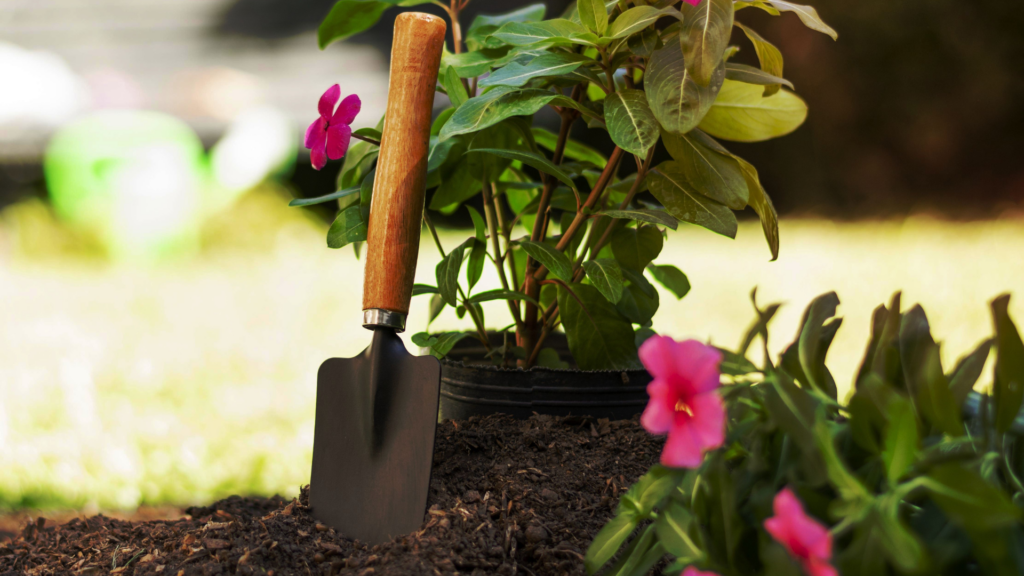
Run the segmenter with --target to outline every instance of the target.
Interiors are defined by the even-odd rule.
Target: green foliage
[[[564,330],[569,337],[577,365],[591,370],[637,366],[636,345],[651,335],[660,297],[646,273],[680,299],[691,289],[688,277],[672,264],[655,263],[667,233],[685,222],[734,238],[738,227],[736,213],[749,207],[758,214],[773,261],[780,251],[777,213],[753,166],[721,145],[716,138],[753,143],[787,134],[803,123],[808,109],[783,76],[783,53],[751,28],[736,21],[738,10],[754,6],[774,16],[791,11],[810,28],[834,35],[812,8],[775,0],[703,0],[699,3],[658,1],[577,0],[563,15],[545,20],[545,6],[538,2],[506,13],[478,15],[467,28],[448,24],[457,45],[443,51],[437,89],[452,103],[431,124],[427,163],[428,209],[450,216],[464,204],[485,208],[470,208],[474,236],[446,254],[436,270],[437,293],[431,293],[429,317],[432,321],[446,305],[474,322],[474,337],[485,343],[484,306],[506,306],[517,316],[517,341],[533,342],[534,349],[491,356],[516,357],[521,367],[537,360],[555,365],[563,361],[544,353],[544,339],[551,331]],[[298,206],[338,201],[340,213],[329,234],[329,246],[359,245],[365,240],[377,147],[359,141],[350,147],[334,193],[292,202]],[[389,8],[417,5],[426,0],[337,0],[319,30],[321,48],[369,28]],[[800,357],[826,347],[836,324],[786,357],[789,365],[801,367],[795,377],[828,397],[835,387],[820,359]],[[954,400],[977,380],[979,356],[968,358],[954,374],[931,374],[929,383],[950,382]],[[580,123],[606,133],[618,148],[610,158],[571,136]],[[729,44],[734,27],[739,27],[753,45],[759,68],[728,61],[739,48]],[[474,294],[488,261],[498,269],[501,288]],[[615,570],[641,569],[656,546],[640,546]],[[547,107],[557,113],[563,123],[556,132],[533,125],[533,118]],[[948,397],[940,396],[935,407],[942,410],[941,425],[950,426]],[[658,149],[668,150],[672,160],[653,165]],[[458,19],[463,3],[454,4],[448,17]],[[741,356],[733,359],[735,371],[749,364]],[[366,134],[378,139],[384,120]],[[874,446],[881,452],[883,438],[873,431]],[[600,353],[581,344],[592,339]]]
[[[1019,543],[1024,541],[1024,516],[1018,503],[1024,500],[1024,446],[1020,437],[1000,432],[1000,412],[1012,423],[1021,407],[1018,398],[952,394],[957,372],[973,385],[993,343],[998,355],[1019,360],[1020,341],[1006,335],[1013,322],[1006,313],[1007,295],[992,301],[997,336],[963,357],[949,378],[943,373],[924,310],[918,305],[902,313],[898,294],[874,312],[871,338],[848,405],[837,403],[830,384],[835,384],[823,362],[840,322],[835,316],[839,297],[830,292],[813,300],[804,313],[799,333],[778,362],[759,370],[745,355],[757,338],[767,343],[769,323],[779,305],[755,309],[758,316],[736,352],[723,350],[722,373],[728,375],[721,392],[728,414],[726,442],[694,470],[669,470],[657,465],[622,496],[615,517],[599,532],[586,555],[586,570],[593,575],[618,556],[608,573],[630,566],[645,568],[650,555],[668,563],[667,574],[688,566],[734,576],[802,573],[799,567],[762,527],[771,510],[772,498],[784,487],[793,489],[810,515],[830,528],[833,538],[832,561],[842,574],[1020,574],[1024,569]],[[995,379],[1002,373],[997,360]]]

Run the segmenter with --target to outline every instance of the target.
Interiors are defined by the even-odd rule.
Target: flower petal
[[[312,149],[316,147],[323,147],[324,143],[326,140],[326,130],[327,122],[322,118],[317,118],[307,129],[305,134],[304,145],[307,149]]]
[[[674,374],[676,367],[673,359],[678,345],[671,337],[655,335],[649,338],[640,346],[638,353],[640,358],[648,372],[654,377],[668,377]]]
[[[348,149],[351,137],[351,129],[348,125],[342,124],[330,126],[327,130],[326,149],[327,155],[330,159],[335,160],[343,158]]]
[[[682,572],[681,576],[721,576],[715,572],[709,571],[702,571],[690,565]]]
[[[700,466],[703,456],[699,440],[694,434],[689,425],[677,418],[676,423],[670,431],[660,459],[661,463],[666,466],[676,468],[696,468]]]
[[[773,537],[786,547],[790,554],[802,560],[828,560],[831,556],[832,543],[830,534],[825,526],[806,514],[801,503],[787,486],[777,494],[773,502],[774,517],[765,521],[765,527]]]
[[[838,572],[831,564],[826,561],[820,560],[814,560],[804,563],[805,571],[811,576],[838,576]]]
[[[337,103],[340,96],[340,87],[338,84],[334,84],[326,90],[319,100],[318,106],[318,110],[321,116],[325,120],[330,120],[336,103]]]
[[[671,358],[675,365],[674,372],[685,375],[684,391],[688,394],[697,394],[718,388],[720,384],[720,377],[719,366],[723,356],[716,348],[704,344],[696,340],[687,340],[678,343],[675,353]]]
[[[715,391],[695,395],[686,400],[693,413],[689,425],[700,440],[702,447],[705,451],[716,449],[724,443],[726,423],[726,411],[721,396]]]
[[[350,125],[361,109],[361,101],[357,95],[353,94],[344,98],[341,102],[336,111],[330,120],[331,125],[342,124]]]
[[[317,170],[321,170],[326,164],[326,155],[325,144],[320,146],[316,146],[311,149],[310,155],[312,167]]]
[[[677,397],[663,380],[656,379],[647,386],[649,401],[642,415],[640,421],[643,427],[652,434],[665,434],[671,429],[674,419],[675,406]]]
[[[691,5],[696,6],[700,4],[701,0],[683,0],[687,3]]]

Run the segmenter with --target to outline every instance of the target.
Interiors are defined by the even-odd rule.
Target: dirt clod
[[[230,497],[206,507],[187,508],[184,519],[132,522],[99,516],[60,524],[38,520],[29,522],[11,541],[0,541],[0,574],[43,576],[71,574],[165,575],[186,576],[223,574],[329,576],[478,574],[527,575],[584,574],[583,556],[594,535],[611,516],[620,493],[657,461],[662,441],[644,432],[637,422],[537,416],[521,422],[499,414],[438,426],[427,513],[422,530],[370,548],[318,522],[308,507],[308,488],[296,499]]]

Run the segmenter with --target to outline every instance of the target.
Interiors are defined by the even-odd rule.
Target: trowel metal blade
[[[439,400],[440,362],[432,356],[411,356],[393,329],[375,328],[371,346],[354,358],[331,358],[321,365],[318,375],[312,469],[310,485],[310,505],[314,516],[343,534],[373,545],[418,530],[423,521],[429,487]]]

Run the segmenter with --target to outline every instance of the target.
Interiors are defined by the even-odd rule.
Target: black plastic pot
[[[485,347],[478,341],[467,337],[454,347],[442,363],[440,398],[440,414],[443,419],[461,420],[476,415],[503,413],[522,419],[534,414],[591,416],[597,418],[628,419],[643,411],[647,401],[646,387],[652,377],[644,370],[614,371],[589,371],[535,367],[528,370],[498,367],[485,358]],[[552,333],[544,344],[555,349],[564,361],[572,361],[564,333]],[[503,339],[501,334],[491,334],[492,346],[501,346]]]

